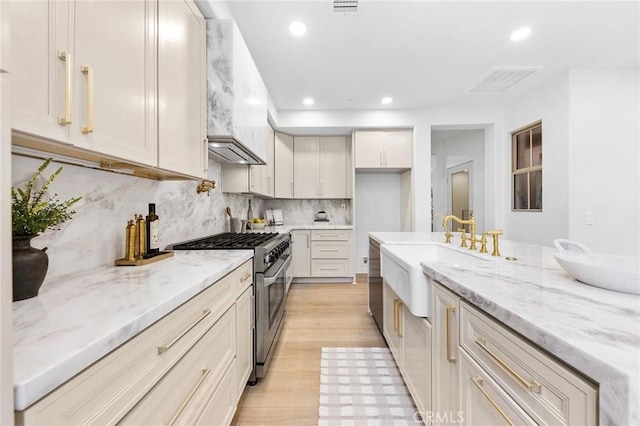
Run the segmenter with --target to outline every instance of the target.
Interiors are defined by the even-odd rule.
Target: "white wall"
[[[512,240],[548,246],[552,245],[553,239],[569,237],[569,142],[570,135],[569,128],[570,111],[569,106],[569,76],[565,74],[542,86],[507,107],[506,111],[505,148],[500,177],[506,183],[502,196],[506,203],[505,238]],[[511,149],[510,132],[532,123],[542,119],[543,169],[543,205],[542,212],[511,212]]]
[[[148,203],[155,202],[160,221],[161,247],[177,242],[222,232],[228,231],[228,222],[225,210],[228,205],[235,216],[244,218],[247,212],[248,197],[221,193],[221,164],[213,160],[209,160],[209,178],[217,181],[217,188],[209,195],[196,193],[197,181],[156,181],[64,164],[63,170],[49,189],[51,193],[58,193],[60,201],[82,195],[82,200],[74,207],[76,214],[57,231],[48,231],[31,241],[34,247],[48,247],[49,267],[44,285],[52,278],[82,270],[105,265],[112,265],[114,260],[124,256],[126,222],[137,213],[148,214]],[[43,161],[14,155],[12,159],[13,186],[22,186]],[[257,213],[263,211],[263,200],[252,199],[252,210]],[[46,177],[61,165],[53,162],[45,172]]]
[[[356,211],[355,216],[356,222],[355,234],[356,238],[356,273],[368,273],[368,264],[363,263],[363,257],[368,257],[368,232],[397,231],[402,231],[402,221],[403,211],[401,181],[401,173],[356,173],[355,178],[356,193],[355,198]]]
[[[639,82],[640,74],[638,69],[609,70],[597,69],[578,69],[570,72],[569,95],[570,117],[569,169],[569,206],[568,217],[570,238],[584,243],[595,251],[601,252],[640,255],[640,135]],[[595,220],[593,225],[586,225],[586,217],[590,212]],[[543,125],[543,142],[545,129]]]

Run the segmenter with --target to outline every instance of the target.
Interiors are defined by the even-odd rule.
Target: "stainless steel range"
[[[254,340],[254,368],[248,384],[255,384],[258,378],[264,378],[270,361],[285,313],[286,292],[292,279],[291,261],[291,238],[289,233],[223,233],[204,238],[173,245],[172,250],[205,250],[228,249],[249,249],[254,250],[253,266],[254,274],[254,305],[255,309]]]

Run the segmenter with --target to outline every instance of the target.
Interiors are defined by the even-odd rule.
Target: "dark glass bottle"
[[[159,218],[155,210],[155,203],[149,203],[149,213],[146,217],[146,241],[147,253],[155,253],[159,252],[160,248],[159,229]]]

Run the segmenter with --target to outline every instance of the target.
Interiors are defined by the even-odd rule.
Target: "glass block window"
[[[516,131],[512,133],[512,211],[542,211],[542,122],[538,122]]]

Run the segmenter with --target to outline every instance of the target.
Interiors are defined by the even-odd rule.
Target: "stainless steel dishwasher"
[[[381,333],[383,332],[383,285],[380,268],[380,244],[372,238],[369,238],[369,262],[368,283],[369,305],[369,310],[377,326]]]

